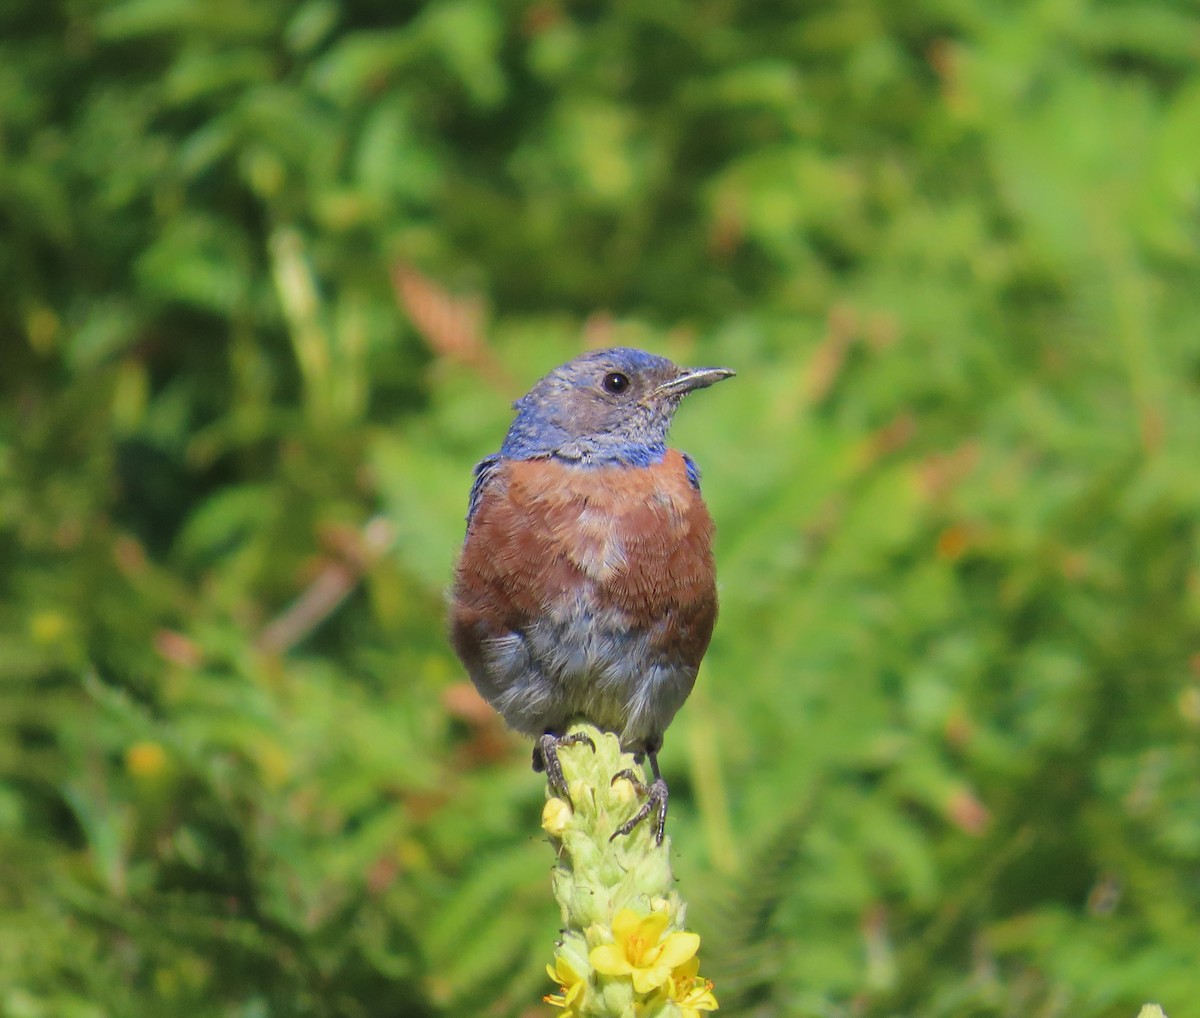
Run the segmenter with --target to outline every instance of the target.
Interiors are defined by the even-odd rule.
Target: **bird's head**
[[[514,404],[517,414],[500,451],[507,458],[522,459],[551,455],[564,460],[597,465],[612,463],[647,465],[663,456],[667,432],[680,402],[689,393],[734,375],[732,370],[724,368],[680,369],[668,359],[632,348],[613,348],[585,353],[546,375],[523,397]]]

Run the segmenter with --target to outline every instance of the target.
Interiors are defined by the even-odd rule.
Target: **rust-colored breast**
[[[475,510],[456,576],[454,608],[458,623],[481,623],[492,632],[520,630],[568,599],[584,596],[602,610],[620,612],[636,627],[668,627],[661,636],[689,644],[682,655],[697,665],[706,648],[716,613],[714,571],[711,547],[713,524],[698,491],[690,484],[682,454],[670,449],[661,463],[650,467],[585,469],[544,460],[510,461],[501,465]]]

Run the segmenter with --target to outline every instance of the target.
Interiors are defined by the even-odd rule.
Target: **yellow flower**
[[[35,642],[42,645],[48,645],[57,643],[65,636],[69,628],[69,621],[64,615],[55,611],[42,611],[35,614],[30,621],[30,632]]]
[[[637,800],[637,792],[633,784],[626,777],[615,777],[610,787],[610,794],[618,805],[627,805]]]
[[[571,1008],[581,996],[585,987],[585,980],[560,956],[556,956],[554,966],[547,965],[547,972],[551,979],[559,984],[561,993],[544,995],[544,1001],[562,1009],[558,1018],[572,1018],[578,1013]]]
[[[553,837],[561,838],[573,816],[572,806],[561,798],[553,797],[546,801],[542,816],[542,825],[544,830]]]
[[[694,955],[689,961],[674,969],[668,984],[668,996],[678,1005],[682,1018],[701,1018],[700,1011],[714,1011],[718,1009],[718,1004],[712,992],[713,982],[698,976],[699,961]]]
[[[158,742],[142,741],[129,746],[125,753],[125,765],[128,772],[135,777],[142,778],[151,778],[156,777],[162,773],[166,765],[166,752]]]
[[[700,939],[695,933],[675,932],[663,936],[669,920],[665,911],[655,911],[642,918],[631,909],[625,908],[616,913],[611,926],[615,943],[592,948],[588,959],[595,971],[612,976],[631,975],[635,991],[645,994],[667,984],[674,969],[682,965],[695,955]]]

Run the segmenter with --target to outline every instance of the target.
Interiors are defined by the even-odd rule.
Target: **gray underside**
[[[632,631],[626,619],[612,612],[602,618],[578,600],[561,611],[550,613],[526,629],[483,640],[470,671],[480,692],[514,729],[533,736],[549,731],[561,733],[572,720],[582,718],[603,729],[617,733],[627,749],[653,748],[694,685],[697,668],[655,650],[664,622],[641,632]]]

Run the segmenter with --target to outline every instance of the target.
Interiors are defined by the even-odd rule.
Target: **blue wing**
[[[495,453],[486,457],[478,463],[474,469],[474,482],[470,493],[468,509],[466,520],[469,527],[472,518],[482,497],[485,488],[498,469],[502,458],[500,453]]]

